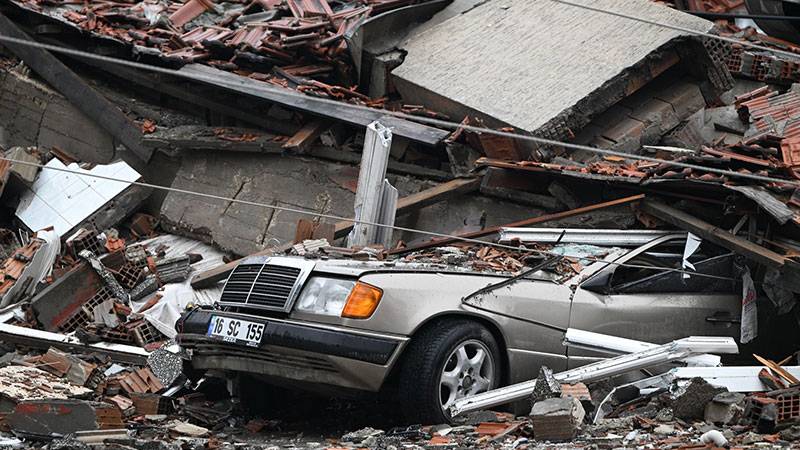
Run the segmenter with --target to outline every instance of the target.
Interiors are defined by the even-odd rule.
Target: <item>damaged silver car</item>
[[[704,241],[692,255],[684,258],[687,234],[664,235],[635,249],[604,248],[598,261],[578,260],[577,273],[559,274],[552,270],[535,270],[511,279],[507,274],[469,272],[457,266],[393,262],[366,262],[306,259],[297,257],[261,257],[247,259],[231,273],[217,306],[188,310],[177,324],[179,343],[191,354],[190,364],[194,371],[216,370],[251,374],[277,386],[326,391],[396,391],[410,420],[423,423],[441,423],[449,421],[447,409],[456,399],[535,377],[541,364],[560,371],[596,360],[602,355],[562,346],[563,333],[568,327],[656,343],[692,336],[738,336],[741,303],[735,255]],[[702,276],[673,270],[688,266]]]

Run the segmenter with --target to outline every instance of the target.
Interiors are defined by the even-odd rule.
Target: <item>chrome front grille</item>
[[[219,301],[219,305],[281,311],[289,311],[299,290],[313,267],[313,262],[290,258],[261,258],[254,260],[248,260],[237,266],[228,278]]]

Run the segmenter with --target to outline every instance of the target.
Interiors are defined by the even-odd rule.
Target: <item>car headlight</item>
[[[351,291],[355,285],[355,281],[339,279],[318,277],[311,277],[304,287],[296,304],[295,310],[312,313],[335,316],[339,316],[344,308],[347,299]]]
[[[378,288],[365,283],[348,280],[319,277],[311,277],[302,291],[295,307],[297,311],[333,316],[339,316],[347,318],[362,319],[369,318],[374,312],[383,294],[382,290]]]

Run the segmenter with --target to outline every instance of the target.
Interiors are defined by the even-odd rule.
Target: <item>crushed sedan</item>
[[[211,370],[249,374],[276,386],[331,392],[392,390],[399,396],[408,419],[418,423],[443,423],[450,420],[447,409],[456,399],[535,377],[542,364],[558,372],[596,360],[603,355],[562,346],[562,339],[568,327],[662,344],[686,336],[730,336],[738,339],[741,302],[739,265],[734,255],[705,241],[687,257],[686,234],[667,234],[633,249],[567,245],[551,248],[566,255],[577,252],[566,264],[569,270],[557,270],[547,261],[517,275],[470,270],[462,264],[318,259],[295,257],[256,257],[245,260],[230,274],[217,305],[188,310],[177,323],[178,341],[190,357],[191,371],[200,372]]]

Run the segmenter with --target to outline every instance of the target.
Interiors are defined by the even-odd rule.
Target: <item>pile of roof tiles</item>
[[[766,86],[736,98],[735,106],[742,121],[751,127],[740,142],[730,145],[703,146],[701,149],[659,153],[658,157],[681,162],[760,175],[792,182],[800,178],[800,95],[795,90],[780,94]],[[591,162],[581,162],[560,158],[547,162],[528,161],[504,162],[484,157],[477,161],[477,165],[525,169],[535,171],[553,171],[565,173],[576,173],[628,178],[638,182],[653,179],[682,179],[733,184],[752,184],[761,182],[738,179],[734,180],[711,172],[688,168],[682,169],[673,165],[640,160],[632,160],[617,156],[606,156],[602,160]],[[764,183],[766,187],[779,191],[785,189],[783,183]]]
[[[771,175],[787,175],[796,179],[800,179],[800,111],[800,95],[794,91],[789,91],[784,94],[779,94],[767,87],[763,87],[736,99],[736,106],[742,120],[751,122],[751,129],[742,144],[737,147],[757,153],[757,158],[741,159],[743,161],[773,169],[777,169],[778,173],[771,173]]]
[[[349,88],[326,84],[333,83],[349,85],[351,69],[344,36],[364,19],[390,10],[428,0],[268,0],[244,1],[188,0],[184,3],[176,1],[140,2],[132,0],[90,0],[83,2],[68,0],[16,0],[22,6],[71,23],[87,31],[136,46],[139,51],[154,52],[163,59],[176,63],[202,62],[215,67],[288,87],[297,88],[310,94],[368,104],[371,100]]]
[[[800,81],[800,63],[794,58],[761,50],[746,47],[740,44],[732,44],[720,41],[706,42],[707,46],[713,47],[728,69],[735,76],[751,79],[768,83],[788,84]],[[731,22],[717,21],[722,28],[720,34],[724,36],[749,41],[762,46],[800,54],[800,47],[790,42],[762,34],[752,27],[740,28]]]

